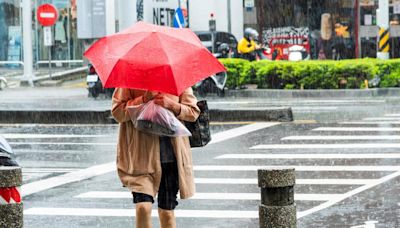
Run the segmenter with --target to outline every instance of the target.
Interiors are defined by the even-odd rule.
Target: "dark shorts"
[[[177,196],[179,189],[179,182],[178,177],[177,162],[171,163],[161,163],[162,169],[162,175],[157,198],[159,208],[167,210],[174,210],[178,204],[177,200]],[[133,202],[136,203],[145,202],[149,202],[154,203],[154,200],[152,196],[142,193],[132,192],[133,196]]]

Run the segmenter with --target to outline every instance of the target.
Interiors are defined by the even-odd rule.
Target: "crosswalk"
[[[379,121],[395,121],[400,120],[400,114],[392,113],[383,117],[365,118],[348,126],[345,122],[328,126],[317,126],[297,135],[290,132],[273,142],[267,140],[263,134],[269,131],[270,127],[280,127],[279,123],[262,123],[250,124],[215,134],[211,145],[204,151],[196,151],[204,154],[196,156],[194,150],[194,167],[197,192],[193,198],[181,202],[176,212],[177,218],[188,218],[195,219],[208,218],[233,220],[231,219],[249,219],[248,227],[257,227],[258,211],[261,196],[257,184],[257,169],[265,169],[291,167],[296,169],[296,185],[295,198],[298,209],[298,218],[302,218],[332,206],[346,199],[400,176],[400,166],[397,162],[400,158],[400,153],[396,152],[400,146],[397,123],[380,125]],[[128,200],[132,197],[130,193],[119,188],[109,187],[109,189],[83,189],[73,195],[71,200],[94,202],[108,200],[114,207],[101,208],[84,205],[77,207],[29,207],[23,213],[27,216],[74,216],[111,217],[135,217],[133,207],[118,207],[122,201]],[[100,175],[106,175],[114,169],[114,163],[108,163],[101,167],[102,172],[85,169],[72,169],[24,170],[38,173],[55,172],[66,173],[60,177],[66,182],[59,182],[59,185],[51,185],[51,188],[67,183],[86,180],[70,173],[75,173],[81,177],[94,178],[89,174],[96,172]],[[246,150],[231,151],[218,147],[219,143],[225,143],[228,139],[233,145],[242,143],[248,145]],[[74,142],[82,145],[86,143],[96,146],[112,144],[114,142],[102,142],[101,138],[105,135],[99,135],[100,140],[88,138],[96,141],[84,142]],[[257,139],[257,143],[253,145],[247,141],[252,137]],[[24,135],[10,134],[7,137],[20,138]],[[40,138],[41,136],[27,135],[26,139]],[[196,164],[200,156],[211,156],[207,159],[202,159]],[[366,127],[364,123],[372,123],[377,125]],[[214,143],[221,152],[213,150]],[[248,139],[239,139],[244,135],[248,135]],[[153,210],[153,216],[157,217],[157,210]],[[38,186],[32,186],[28,189],[36,189]],[[35,143],[46,144],[43,140]],[[385,163],[386,160],[397,161]],[[64,146],[68,146],[68,142],[64,142]]]

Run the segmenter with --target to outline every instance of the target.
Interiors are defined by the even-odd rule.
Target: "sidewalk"
[[[48,67],[33,68],[33,72],[34,76],[33,81],[36,86],[54,86],[61,85],[64,81],[73,79],[82,78],[86,73],[87,69],[86,65],[85,67],[80,66],[78,67],[52,67],[50,72]],[[5,67],[3,64],[0,68],[0,77],[4,77],[7,81],[8,87],[11,88],[16,88],[22,86],[29,86],[28,81],[24,78],[23,73],[24,75],[23,68],[19,67]],[[51,77],[49,76],[51,72]]]
[[[28,87],[10,88],[0,91],[0,123],[63,123],[67,124],[78,123],[114,123],[110,114],[111,100],[102,98],[94,99],[88,96],[87,89],[76,85],[81,85],[80,81],[76,81],[75,86],[66,85],[65,87]],[[292,121],[293,119],[291,108],[278,105],[267,107],[260,107],[256,104],[249,106],[248,104],[253,102],[254,98],[244,98],[249,102],[243,101],[243,105],[237,104],[233,106],[229,103],[230,98],[223,99],[210,97],[209,99],[210,116],[212,121]],[[212,102],[217,100],[219,102]]]

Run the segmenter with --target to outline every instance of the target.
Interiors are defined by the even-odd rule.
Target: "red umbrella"
[[[185,89],[193,85],[197,82],[213,74],[227,70],[202,44],[196,35],[189,29],[180,29],[154,25],[138,21],[135,25],[121,32],[101,38],[88,49],[84,54],[94,66],[102,82],[104,87],[108,88],[112,87],[131,88],[163,92],[176,95],[180,95]]]

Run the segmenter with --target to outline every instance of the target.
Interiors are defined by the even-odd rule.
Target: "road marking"
[[[313,129],[313,131],[337,131],[354,132],[363,131],[367,132],[376,131],[391,131],[395,132],[396,131],[400,131],[400,128],[381,127],[321,127]]]
[[[349,228],[375,228],[375,224],[378,224],[378,221],[365,221],[363,225],[352,226]]]
[[[263,122],[259,122],[261,123],[256,123],[249,125],[247,125],[232,129],[222,132],[216,133],[212,135],[212,139],[209,144],[213,144],[216,143],[233,138],[249,133],[273,126],[279,125],[281,123],[275,122],[269,122],[271,123]]]
[[[325,107],[321,106],[316,107],[312,106],[293,106],[295,107],[291,107],[291,109],[297,111],[297,110],[300,111],[312,111],[325,110],[329,110],[329,111],[333,110],[337,110],[339,108],[335,106],[329,106]]]
[[[251,147],[250,148],[251,150],[262,149],[330,149],[361,148],[400,148],[400,144],[398,143],[358,143],[356,144],[281,144],[259,145]]]
[[[210,122],[210,125],[244,125],[253,124],[256,122],[244,122],[236,121],[234,122]]]
[[[299,214],[298,218],[306,216],[318,211],[325,209],[346,199],[364,191],[374,187],[390,180],[399,176],[400,176],[400,171],[396,172],[378,179],[372,183],[368,184],[352,190],[337,197],[337,198],[330,200],[315,207],[302,212]]]
[[[25,173],[58,173],[69,172],[81,170],[82,169],[76,168],[22,168],[22,172]]]
[[[294,168],[297,171],[347,171],[357,171],[355,172],[362,171],[396,171],[400,170],[400,166],[290,166],[290,168]],[[244,166],[236,165],[232,166],[226,165],[198,165],[193,167],[195,171],[256,171],[259,169],[277,169],[288,168],[288,166]]]
[[[116,171],[116,166],[115,162],[112,162],[94,166],[88,168],[77,171],[75,171],[54,177],[22,185],[21,190],[22,196],[26,196],[45,190],[69,183],[81,181],[87,179],[114,171]]]
[[[77,171],[72,172],[54,177],[22,185],[22,195],[25,196],[29,195],[45,190],[60,186],[66,184],[74,182],[80,181],[111,172],[116,171],[116,165],[114,161],[109,163],[101,164]],[[209,143],[215,143],[230,139],[238,136],[262,129],[280,124],[281,123],[266,123],[257,123],[247,126],[243,126],[226,131],[218,133],[212,135],[212,141]]]
[[[88,138],[105,137],[109,137],[113,135],[92,135],[94,134],[89,135],[85,135],[65,134],[1,134],[4,138],[9,139],[25,139],[23,138],[29,139],[33,139],[52,138]]]
[[[280,139],[284,141],[289,140],[393,140],[400,139],[400,136],[394,135],[328,135],[330,136],[322,135],[314,135],[310,136],[291,136]]]
[[[395,118],[397,117],[374,117],[372,118],[365,118],[362,120],[369,121],[400,121],[400,117]]]
[[[318,122],[315,120],[309,119],[311,120],[295,120],[291,123],[298,124],[315,124]]]
[[[301,185],[364,185],[372,182],[376,180],[374,179],[296,179],[296,184]],[[198,184],[258,184],[258,179],[254,178],[195,178],[195,183]]]
[[[384,116],[389,117],[400,117],[400,114],[387,114]]]
[[[24,211],[24,215],[31,215],[64,216],[88,216],[111,217],[134,217],[136,214],[135,209],[108,209],[86,208],[56,208],[34,207]],[[187,218],[219,218],[242,219],[258,219],[259,211],[251,211],[229,210],[174,210],[174,212],[176,217]],[[158,217],[158,210],[152,210],[152,217]]]
[[[388,153],[376,154],[370,153],[368,154],[225,154],[217,157],[214,159],[388,159],[386,158],[395,159],[400,159],[400,153]]]
[[[225,192],[223,193],[197,193],[189,199],[204,200],[261,200],[261,193],[229,193]],[[107,191],[92,191],[84,193],[75,196],[75,198],[103,198],[101,199],[110,198],[132,198],[132,194],[129,192]],[[343,194],[295,194],[294,196],[295,200],[300,201],[326,201],[334,199],[339,197]]]
[[[117,142],[113,143],[108,143],[92,142],[88,143],[76,142],[9,142],[10,145],[92,145],[109,146],[117,146]]]
[[[350,122],[340,122],[339,124],[355,125],[359,124],[359,125],[363,124],[361,125],[385,125],[396,124],[400,124],[400,121],[354,121]]]

